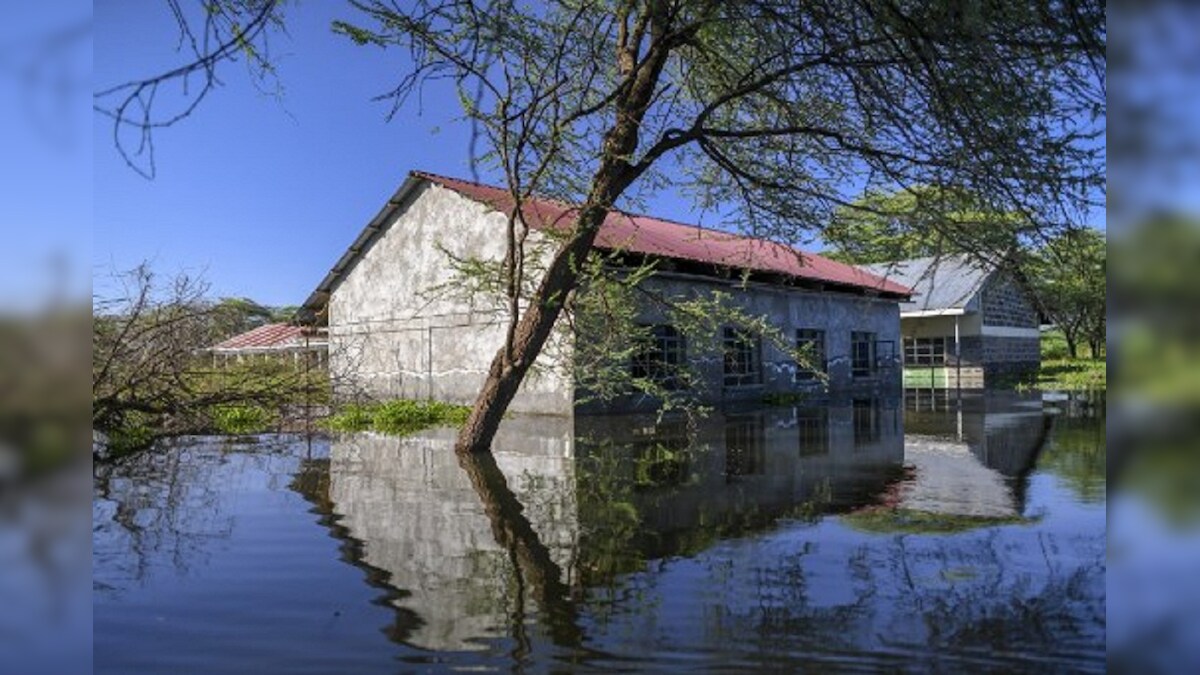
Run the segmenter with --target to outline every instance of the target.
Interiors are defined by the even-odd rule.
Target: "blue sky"
[[[273,306],[301,303],[413,168],[468,178],[468,126],[453,120],[460,114],[451,88],[428,87],[419,107],[414,100],[391,122],[386,121],[389,104],[370,100],[395,84],[405,63],[402,51],[359,47],[329,30],[333,18],[355,18],[343,3],[308,3],[292,7],[287,22],[289,37],[274,43],[283,95],[278,98],[257,91],[240,63],[224,71],[225,86],[211,95],[190,119],[155,134],[157,176],[149,181],[128,168],[114,148],[111,122],[97,114],[93,121],[95,212],[93,268],[97,293],[105,294],[112,272],[129,269],[146,260],[163,275],[180,271],[204,275],[214,296],[246,296]],[[96,14],[95,83],[98,89],[151,73],[183,58],[173,53],[175,29],[167,10],[136,3],[112,3]],[[659,215],[688,219],[684,204],[665,199],[653,205]]]
[[[148,181],[126,167],[113,147],[111,123],[97,115],[93,121],[95,208],[94,274],[101,278],[111,269],[127,269],[146,259],[159,271],[201,273],[211,283],[214,296],[244,295],[272,305],[301,303],[357,233],[397,187],[409,169],[420,167],[453,174],[464,173],[465,144],[445,121],[454,112],[427,101],[425,117],[385,122],[386,105],[369,101],[394,78],[393,55],[354,46],[328,29],[338,3],[309,3],[293,8],[287,27],[291,37],[274,43],[284,95],[279,99],[258,92],[239,63],[225,71],[225,86],[210,96],[190,119],[155,135],[157,178]],[[144,3],[114,3],[96,14],[96,87],[150,72],[172,53],[174,30],[164,5],[153,15]],[[438,123],[444,127],[441,134],[431,133]]]
[[[94,219],[91,271],[96,292],[103,295],[111,291],[110,274],[147,261],[162,274],[185,272],[202,275],[212,286],[213,296],[247,296],[270,305],[299,304],[413,168],[469,177],[467,125],[453,121],[459,110],[450,88],[427,87],[420,108],[412,101],[398,117],[387,123],[388,104],[370,100],[394,85],[404,68],[403,51],[360,47],[330,31],[333,18],[358,18],[341,2],[314,2],[289,6],[288,37],[273,42],[283,96],[267,96],[256,89],[240,63],[223,70],[224,86],[212,94],[191,118],[155,134],[156,179],[147,180],[128,168],[113,147],[111,123],[103,116],[93,115]],[[106,3],[95,15],[95,90],[158,71],[185,58],[174,52],[176,30],[165,4],[126,3]],[[656,215],[696,222],[684,201],[665,195],[648,206]]]

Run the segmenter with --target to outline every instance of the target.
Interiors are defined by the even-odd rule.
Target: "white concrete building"
[[[480,388],[492,359],[504,339],[507,318],[503,309],[464,291],[453,260],[502,261],[506,250],[507,215],[513,206],[507,190],[415,171],[363,231],[303,305],[312,321],[329,327],[331,373],[379,398],[427,398],[470,404]],[[697,363],[705,384],[695,394],[708,402],[761,399],[767,393],[792,391],[827,383],[829,392],[899,390],[899,304],[911,291],[860,269],[770,242],[640,215],[612,212],[600,230],[595,247],[659,263],[655,276],[644,282],[665,295],[686,297],[724,291],[748,313],[769,317],[772,324],[800,344],[812,344],[827,378],[800,374],[789,356],[760,338],[728,328],[719,345],[697,345],[647,309],[645,322],[654,325],[657,343],[652,358],[693,359],[706,348],[724,356]],[[568,414],[575,410],[577,394],[570,362],[574,337],[563,329],[541,355],[510,408],[518,412]],[[574,208],[550,199],[533,199],[524,204],[532,249],[550,251],[552,233],[573,223]]]

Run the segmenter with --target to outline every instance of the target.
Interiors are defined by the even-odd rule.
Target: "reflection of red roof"
[[[609,213],[596,238],[595,246],[600,249],[626,251],[667,258],[713,264],[725,267],[785,275],[798,278],[877,290],[885,293],[910,296],[910,289],[853,266],[801,251],[782,244],[615,210]],[[423,172],[413,172],[414,176],[424,179],[505,213],[511,212],[513,201],[508,190]],[[577,208],[559,201],[542,198],[530,198],[522,205],[526,222],[535,229],[564,229],[572,225]]]
[[[304,328],[287,324],[278,323],[263,325],[246,332],[233,336],[214,346],[212,350],[240,350],[271,349],[302,345]]]

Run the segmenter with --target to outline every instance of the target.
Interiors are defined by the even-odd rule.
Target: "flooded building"
[[[980,388],[1036,372],[1040,366],[1039,314],[1029,296],[1007,272],[963,254],[921,258],[866,266],[867,270],[912,289],[914,295],[900,306],[904,387],[947,388]]]
[[[301,326],[284,323],[270,323],[256,327],[223,340],[208,349],[215,362],[225,364],[247,360],[275,360],[290,361],[297,364],[324,366],[328,349],[328,338],[325,329]]]
[[[683,333],[649,304],[639,320],[653,332],[652,349],[629,362],[629,368],[655,372],[663,363],[693,363],[701,383],[692,389],[706,403],[762,399],[766,394],[816,389],[830,393],[895,391],[899,390],[899,302],[910,297],[908,288],[852,267],[780,244],[614,210],[601,227],[594,247],[621,255],[621,264],[655,263],[655,271],[638,289],[668,302],[726,294],[730,303],[749,316],[765,317],[789,345],[807,347],[815,368],[799,368],[787,350],[737,326],[727,326],[707,341]],[[379,398],[424,398],[463,403],[472,403],[506,334],[506,305],[469,292],[461,272],[463,267],[497,265],[505,258],[509,215],[515,210],[508,190],[415,171],[365,228],[303,306],[316,323],[329,326],[330,366],[339,384]],[[518,412],[570,414],[579,399],[572,357],[575,338],[562,320],[509,409]],[[554,248],[555,234],[574,222],[574,207],[547,198],[525,200],[521,210],[529,226],[527,267],[536,268]]]

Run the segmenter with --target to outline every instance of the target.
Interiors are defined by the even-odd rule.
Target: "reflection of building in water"
[[[656,423],[655,416],[580,416],[576,420],[581,475],[600,465],[620,474],[611,499],[626,500],[637,510],[640,553],[648,559],[694,552],[696,542],[712,541],[710,535],[767,526],[782,517],[868,504],[899,472],[903,456],[903,441],[899,409],[864,400],[851,405],[819,408],[775,408],[739,414],[713,414],[689,427],[682,418]],[[586,526],[591,513],[581,511],[580,522]]]
[[[389,584],[410,594],[395,602],[416,612],[423,623],[402,639],[418,647],[442,650],[471,649],[469,640],[509,634],[509,618],[523,598],[515,597],[519,585],[509,553],[498,544],[488,512],[453,452],[454,432],[439,430],[401,439],[370,434],[355,435],[334,442],[331,450],[329,498],[350,536],[361,541],[363,562],[390,573]],[[525,507],[524,513],[557,564],[568,570],[576,530],[573,491],[572,439],[569,418],[543,416],[507,419],[496,436],[494,455],[512,491]]]
[[[989,391],[979,395],[957,397],[953,391],[906,391],[905,462],[915,469],[915,478],[902,489],[902,507],[950,514],[1002,517],[1023,513],[1028,478],[1047,435],[1049,419],[1044,416],[1040,394],[1024,395],[1009,391]]]
[[[656,421],[653,416],[512,417],[504,421],[493,454],[523,512],[569,587],[592,583],[598,571],[630,571],[649,559],[694,553],[713,543],[717,535],[768,527],[779,517],[853,506],[873,500],[898,473],[903,454],[900,410],[863,401],[856,405],[817,409],[776,409],[729,415],[713,414],[691,428],[683,419]],[[406,621],[396,637],[415,646],[432,649],[471,649],[473,639],[507,636],[526,607],[545,613],[541,602],[530,602],[532,573],[519,574],[519,556],[498,543],[510,533],[497,531],[496,503],[487,504],[453,452],[453,432],[440,429],[401,439],[368,434],[344,437],[332,443],[326,505],[338,516],[335,534],[354,542],[353,562],[384,572],[388,585],[398,589],[391,602],[418,620]],[[608,566],[606,556],[620,559]]]

